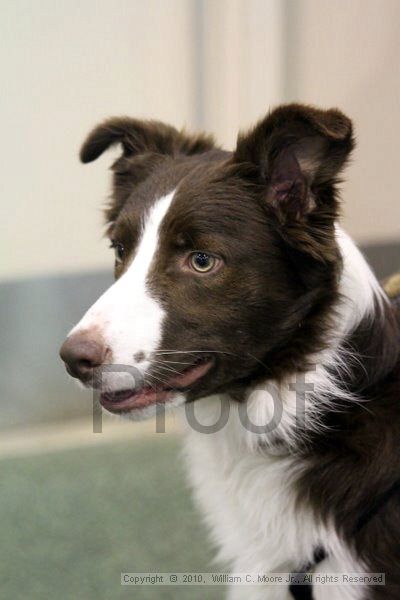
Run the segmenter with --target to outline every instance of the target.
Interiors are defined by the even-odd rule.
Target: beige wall
[[[203,125],[216,134],[219,141],[232,148],[238,128],[246,127],[282,100],[300,100],[328,106],[337,105],[355,119],[359,147],[346,177],[344,214],[346,227],[360,241],[400,239],[400,214],[397,185],[400,162],[397,142],[400,132],[400,78],[399,74],[400,4],[398,0],[138,0],[96,1],[8,0],[3,3],[1,26],[3,93],[0,98],[2,121],[0,227],[0,278],[75,271],[111,266],[112,259],[101,234],[101,206],[108,190],[110,154],[91,165],[81,166],[76,156],[82,139],[93,125],[107,115],[124,114],[162,119],[180,126]]]
[[[343,194],[344,204],[344,222],[349,232],[362,242],[391,240],[400,241],[400,197],[398,179],[400,164],[399,138],[400,132],[400,0],[294,0],[290,5],[293,9],[291,30],[292,38],[288,77],[288,98],[329,106],[335,105],[343,109],[354,120],[357,137],[357,147],[352,165],[347,171]]]
[[[285,3],[281,0],[204,0],[202,59],[202,72],[204,88],[204,121],[208,129],[214,132],[221,143],[230,149],[234,147],[239,129],[245,129],[265,115],[268,109],[282,101],[285,81],[285,39],[283,34],[285,27]]]
[[[106,169],[112,160],[108,155],[92,165],[80,166],[77,155],[81,141],[91,127],[107,115],[124,114],[159,118],[180,125],[193,125],[194,115],[193,2],[188,0],[119,0],[115,2],[97,1],[9,0],[2,3],[1,32],[1,67],[3,86],[0,102],[2,121],[1,159],[0,278],[87,269],[112,265],[112,259],[105,240],[101,239],[102,225],[100,207],[105,198],[109,179]]]

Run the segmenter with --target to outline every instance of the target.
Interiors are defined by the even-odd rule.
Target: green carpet
[[[39,456],[3,459],[0,463],[1,498],[0,503],[1,534],[0,549],[0,597],[5,600],[88,599],[111,600],[119,598],[152,599],[222,599],[223,587],[138,587],[120,585],[120,572],[158,572],[213,571],[212,550],[208,544],[206,534],[186,488],[177,441],[160,435],[156,439],[77,449]]]

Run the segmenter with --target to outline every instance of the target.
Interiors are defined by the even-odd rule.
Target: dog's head
[[[276,377],[302,366],[308,354],[322,343],[321,331],[336,295],[340,260],[334,233],[334,222],[337,215],[336,180],[353,147],[352,122],[337,110],[324,111],[296,104],[277,108],[245,135],[240,135],[234,153],[222,151],[206,136],[192,137],[163,124],[122,118],[111,119],[92,131],[81,149],[82,162],[92,162],[112,144],[121,143],[123,154],[115,163],[112,201],[106,212],[109,238],[115,253],[115,282],[84,316],[65,341],[60,353],[70,373],[89,385],[97,385],[102,374],[101,404],[113,412],[151,413],[156,402],[179,404],[226,390],[238,398],[249,382]]]

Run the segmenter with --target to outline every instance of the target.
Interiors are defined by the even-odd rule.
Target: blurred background
[[[0,595],[5,598],[38,598],[118,598],[133,595],[137,598],[198,598],[198,588],[124,588],[119,585],[120,571],[212,571],[212,552],[186,489],[178,455],[178,426],[169,421],[166,434],[155,434],[152,424],[125,426],[115,422],[103,423],[103,434],[92,433],[92,394],[82,392],[68,379],[58,358],[58,348],[69,329],[112,280],[112,256],[104,237],[101,209],[107,196],[113,151],[85,168],[78,161],[79,146],[90,129],[107,116],[124,114],[162,120],[190,129],[208,129],[224,147],[233,149],[238,129],[245,129],[278,103],[296,101],[339,107],[355,121],[358,145],[343,186],[343,224],[362,247],[381,278],[400,267],[400,214],[397,178],[400,167],[398,140],[400,133],[400,3],[396,0],[119,0],[57,0],[1,0],[1,64],[3,87],[0,103],[2,117],[0,227],[0,416],[1,488]],[[205,598],[221,598],[221,587],[203,593]]]

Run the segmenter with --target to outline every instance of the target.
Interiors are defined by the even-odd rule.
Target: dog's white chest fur
[[[333,564],[337,566],[346,561],[346,571],[352,561],[347,551],[332,533],[316,522],[311,511],[298,506],[294,483],[297,467],[294,458],[248,447],[248,432],[244,432],[239,416],[237,403],[231,402],[229,412],[228,422],[216,431],[208,433],[198,427],[188,426],[185,438],[185,454],[189,475],[195,498],[203,512],[214,542],[220,550],[216,558],[235,572],[261,573],[278,572],[296,572],[313,560],[314,551],[323,542],[325,547],[330,545],[339,561]],[[291,598],[288,588],[283,586],[255,587],[243,587],[237,586],[231,589],[229,598],[257,600],[263,598],[282,600]],[[198,422],[208,427],[217,422],[221,406],[216,396],[196,402],[195,416]],[[339,598],[357,598],[357,589],[338,589]],[[322,569],[331,570],[332,559],[321,562]],[[315,597],[323,599],[325,591],[316,589]],[[334,587],[329,587],[330,598],[336,598]]]
[[[220,548],[219,558],[235,565],[236,570],[262,571],[275,570],[279,571],[294,570],[300,567],[299,561],[311,560],[314,547],[319,543],[319,535],[310,516],[296,509],[296,498],[293,487],[294,465],[293,458],[250,449],[246,443],[245,435],[237,435],[243,426],[239,420],[237,407],[233,401],[230,405],[228,421],[218,432],[197,431],[190,426],[187,431],[185,450],[189,468],[189,475],[197,499],[204,511],[215,541]],[[200,424],[209,426],[217,421],[221,403],[213,397],[201,400],[196,407],[196,416]]]

